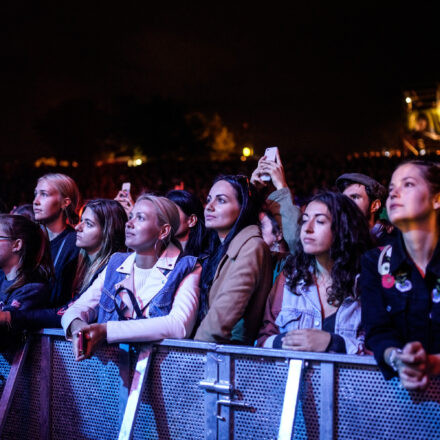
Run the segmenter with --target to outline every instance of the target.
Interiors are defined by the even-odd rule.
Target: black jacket
[[[383,356],[385,349],[392,346],[402,348],[407,342],[420,341],[428,353],[440,353],[440,243],[438,243],[432,258],[427,267],[424,279],[406,251],[400,231],[392,246],[389,274],[392,278],[385,279],[379,272],[378,263],[382,248],[378,248],[367,252],[362,258],[362,268],[360,281],[363,325],[366,331],[366,346],[373,351],[379,366],[387,380],[396,374],[384,361]],[[438,288],[439,296],[433,300],[433,291]]]

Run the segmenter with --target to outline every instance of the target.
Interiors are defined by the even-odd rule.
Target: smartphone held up
[[[267,147],[264,154],[267,160],[269,160],[273,162],[277,162],[278,151],[278,147],[276,146],[270,146],[272,147]],[[262,173],[260,177],[262,181],[269,182],[271,179],[270,175],[266,173]]]

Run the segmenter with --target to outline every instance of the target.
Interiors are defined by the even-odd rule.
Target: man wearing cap
[[[392,239],[391,234],[393,227],[389,222],[383,219],[379,219],[379,215],[387,197],[387,192],[386,188],[374,179],[369,176],[359,173],[347,173],[338,177],[336,181],[336,185],[339,191],[352,199],[364,214],[368,220],[371,234],[376,243],[381,245],[387,243]]]

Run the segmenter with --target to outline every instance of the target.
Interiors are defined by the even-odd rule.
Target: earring
[[[159,258],[163,251],[163,248],[164,244],[162,239],[158,238],[155,243],[154,247],[155,253],[157,258]],[[159,248],[159,253],[158,250],[158,246]]]

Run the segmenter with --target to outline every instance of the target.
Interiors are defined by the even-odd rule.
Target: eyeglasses
[[[0,240],[13,240],[13,237],[4,236],[0,236]]]

